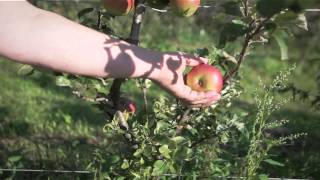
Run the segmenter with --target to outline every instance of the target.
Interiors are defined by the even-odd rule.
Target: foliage
[[[255,92],[257,109],[256,113],[229,111],[235,104],[242,92],[249,88],[240,86],[240,67],[245,60],[256,48],[274,40],[280,47],[279,53],[282,60],[289,59],[286,41],[296,27],[306,29],[307,23],[302,10],[304,4],[299,1],[276,1],[265,0],[253,1],[235,1],[231,0],[221,4],[221,8],[225,9],[223,14],[228,20],[224,22],[217,42],[205,48],[194,49],[194,53],[201,56],[206,56],[210,59],[210,63],[220,67],[226,75],[226,85],[222,93],[223,97],[218,103],[208,108],[192,109],[184,107],[181,103],[164,96],[157,97],[147,111],[141,110],[136,114],[114,113],[113,104],[108,95],[111,83],[110,79],[94,79],[65,74],[55,74],[54,80],[58,86],[70,88],[77,97],[90,102],[92,106],[98,107],[104,116],[105,122],[103,129],[103,136],[106,140],[113,139],[108,146],[97,147],[92,155],[92,161],[88,164],[87,169],[93,171],[96,179],[114,179],[160,177],[185,177],[201,178],[237,176],[244,176],[249,179],[266,178],[269,172],[259,169],[264,163],[273,166],[283,166],[284,164],[275,160],[269,153],[272,148],[294,140],[304,134],[297,134],[274,137],[273,130],[277,129],[288,123],[288,120],[276,121],[270,119],[271,113],[278,110],[287,100],[276,102],[274,98],[274,92],[287,88],[286,83],[291,69],[277,76],[270,86],[262,85],[258,86],[263,92]],[[112,21],[118,20],[97,7],[90,7],[82,10],[77,14],[81,23],[105,33],[111,34],[116,38],[126,39],[112,28]],[[8,159],[11,167],[19,167],[20,157],[13,156]],[[62,119],[68,124],[72,119],[69,115],[58,112],[54,115]],[[29,75],[35,70],[25,66],[20,69],[19,73]],[[142,83],[135,83],[140,89],[150,91],[150,85],[141,88]]]
[[[230,137],[243,132],[249,125],[244,122],[242,117],[227,110],[232,104],[235,98],[240,95],[242,89],[233,77],[239,70],[241,65],[253,43],[264,43],[273,36],[279,44],[283,58],[287,59],[286,46],[281,36],[274,33],[279,31],[285,33],[281,28],[290,28],[280,23],[280,16],[297,12],[285,9],[292,5],[285,1],[271,3],[261,0],[256,3],[256,10],[253,5],[247,1],[238,2],[238,6],[242,7],[242,13],[238,15],[231,15],[231,21],[225,23],[220,35],[219,48],[213,47],[210,53],[207,48],[205,54],[212,58],[211,62],[224,68],[226,74],[225,79],[226,85],[223,93],[223,98],[218,104],[206,109],[186,109],[178,102],[173,102],[168,99],[161,97],[157,100],[149,111],[131,116],[120,112],[115,114],[112,120],[107,123],[104,129],[105,133],[115,136],[123,136],[121,145],[117,149],[125,149],[118,152],[100,152],[96,154],[100,161],[88,167],[92,168],[99,167],[97,177],[103,178],[126,177],[144,178],[152,176],[168,176],[172,177],[183,176],[192,176],[201,177],[218,176],[225,177],[231,175],[243,175],[249,179],[255,178],[261,162],[264,161],[272,165],[283,165],[271,159],[267,159],[268,152],[273,146],[285,143],[287,139],[297,138],[299,135],[279,138],[280,140],[267,138],[263,135],[268,116],[274,111],[278,109],[280,105],[275,105],[270,92],[279,85],[283,84],[288,75],[280,75],[269,88],[263,87],[267,90],[261,101],[257,96],[258,113],[254,119],[251,132],[248,134],[249,148],[245,158],[236,154],[232,155],[233,148],[238,148],[239,144],[235,140],[231,149],[227,146],[230,141]],[[235,57],[226,52],[221,48],[243,36],[244,42],[240,51]],[[227,9],[234,8],[235,3],[224,3],[223,7]],[[297,15],[285,22],[296,21]],[[221,59],[231,60],[229,64],[223,63]],[[272,124],[273,128],[280,126],[281,122]],[[236,160],[227,158],[226,155],[239,158]],[[244,174],[237,172],[238,168],[243,169]],[[111,156],[113,160],[103,160]],[[79,13],[90,12],[86,9]],[[205,51],[200,51],[200,56]],[[99,15],[98,24],[101,19]]]

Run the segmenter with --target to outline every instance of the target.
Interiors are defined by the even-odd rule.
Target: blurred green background
[[[108,145],[117,139],[110,139],[103,134],[104,117],[102,113],[89,104],[75,97],[70,90],[56,86],[54,77],[48,73],[37,72],[30,76],[26,77],[18,75],[17,71],[21,65],[0,57],[0,167],[18,168],[63,169],[84,170],[91,160],[96,147],[113,148]],[[296,68],[291,78],[291,83],[296,89],[297,96],[283,109],[277,112],[273,117],[279,119],[287,119],[291,122],[283,129],[279,130],[279,133],[296,133],[307,132],[307,136],[290,145],[273,149],[272,153],[278,161],[283,162],[286,166],[279,168],[265,167],[271,175],[276,177],[315,178],[320,178],[320,105],[311,103],[315,98],[320,96],[320,12],[307,12],[309,31],[296,29],[293,35],[285,38],[289,51],[289,60],[282,61],[280,57],[280,49],[275,41],[271,41],[264,45],[258,45],[247,58],[240,71],[241,84],[244,88],[244,92],[230,111],[238,109],[251,113],[255,111],[253,96],[254,89],[258,87],[259,79],[269,83],[279,71],[296,64]],[[216,44],[223,19],[218,9],[202,9],[194,16],[190,18],[179,18],[169,13],[161,13],[148,9],[142,29],[141,38],[141,46],[160,51],[182,51],[193,53],[198,48],[210,47]],[[77,17],[77,12],[86,7],[100,7],[99,3],[90,1],[77,3],[65,1],[57,2],[53,1],[47,2],[37,1],[38,6],[60,14],[74,21],[81,22]],[[115,18],[109,22],[116,34],[125,38],[129,33],[131,25],[131,16]],[[123,88],[139,105],[142,98],[140,90],[136,87],[134,81],[128,81]],[[150,99],[167,94],[155,86],[150,93]],[[280,93],[276,91],[278,97],[292,97],[292,91]],[[310,94],[310,99],[303,96],[304,91]],[[238,49],[237,43],[229,48]],[[38,174],[39,179],[44,174]],[[25,177],[32,176],[26,173]],[[58,177],[67,175],[55,175]]]

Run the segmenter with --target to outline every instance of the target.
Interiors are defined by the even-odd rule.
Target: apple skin
[[[129,113],[135,113],[137,108],[136,109],[136,105],[131,99],[127,98],[120,98],[119,104],[120,104],[119,110],[123,112],[125,112],[125,111]]]
[[[170,0],[170,5],[172,9],[178,16],[187,17],[191,16],[196,12],[200,5],[200,0]]]
[[[111,14],[115,16],[127,15],[128,14],[134,9],[135,1],[133,0],[102,0],[102,3],[105,9]]]
[[[217,93],[220,93],[223,87],[223,78],[222,74],[219,69],[213,66],[206,64],[202,64],[192,68],[192,69],[186,76],[186,82],[189,87],[191,87],[192,90],[200,92],[213,91]]]
[[[147,0],[148,5],[153,8],[159,9],[163,9],[169,5],[170,0]]]

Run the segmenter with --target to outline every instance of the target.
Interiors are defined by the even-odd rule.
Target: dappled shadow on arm
[[[178,75],[177,73],[179,69],[183,64],[183,58],[180,56],[176,56],[176,58],[172,58],[167,54],[158,53],[146,50],[147,49],[137,48],[136,46],[132,45],[113,39],[107,39],[104,44],[106,53],[108,58],[108,62],[105,67],[105,71],[113,77],[118,78],[123,78],[132,76],[138,68],[136,62],[141,61],[151,65],[149,69],[144,69],[142,75],[144,77],[148,77],[155,71],[161,71],[162,68],[168,68],[173,75],[168,74],[168,77],[172,76],[170,81],[173,84],[177,83]],[[117,50],[120,52],[117,56],[113,56],[114,53],[112,53],[113,50]]]

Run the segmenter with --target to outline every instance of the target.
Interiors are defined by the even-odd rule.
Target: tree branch
[[[224,83],[226,82],[237,73],[239,69],[245,58],[245,56],[247,52],[250,45],[251,40],[255,37],[255,35],[259,34],[264,26],[270,19],[271,18],[266,18],[257,25],[255,29],[252,31],[247,32],[245,36],[245,40],[237,61],[238,62],[236,67],[228,74],[224,77]],[[194,147],[200,144],[208,139],[213,138],[210,134],[199,139],[193,143],[190,147]],[[255,21],[253,20],[249,25],[249,30],[254,25]]]
[[[102,15],[100,10],[99,9],[97,13],[98,15],[97,28],[100,32],[101,26],[101,19]]]
[[[135,3],[135,10],[134,14],[133,19],[130,36],[127,40],[127,42],[128,42],[135,45],[139,45],[139,41],[141,25],[143,17],[145,10],[144,4],[145,0],[136,0]],[[126,80],[124,79],[115,79],[112,84],[111,88],[110,89],[110,97],[114,104],[114,109],[118,110],[119,108],[119,102],[121,94],[120,90],[121,88],[122,83]]]
[[[242,1],[242,5],[244,9],[243,10],[245,18],[246,17],[249,15],[249,11],[248,6],[249,8],[248,1],[249,0],[242,0],[241,3]]]
[[[248,31],[245,36],[245,40],[244,42],[237,61],[238,62],[235,68],[227,74],[224,78],[224,83],[225,83],[239,71],[240,67],[243,62],[245,58],[245,56],[250,45],[251,40],[253,39],[255,35],[259,34],[264,26],[270,19],[271,18],[267,18],[265,19],[259,23],[253,31]],[[255,21],[252,21],[249,26],[249,30],[254,25]]]
[[[181,133],[183,129],[183,125],[189,121],[190,117],[188,116],[192,108],[188,108],[187,111],[186,109],[180,119],[176,129],[176,135]]]

